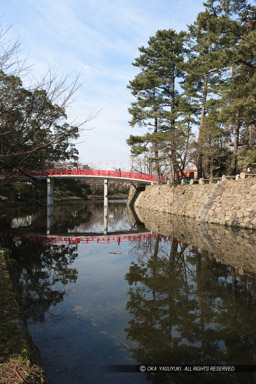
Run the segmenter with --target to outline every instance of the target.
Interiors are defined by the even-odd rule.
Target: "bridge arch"
[[[108,180],[119,180],[144,184],[150,184],[157,181],[155,175],[151,175],[143,173],[133,172],[129,172],[118,170],[104,170],[82,169],[58,169],[49,169],[41,171],[33,171],[29,173],[31,177],[39,179],[47,179],[47,205],[53,205],[54,185],[54,179],[67,178],[65,179],[73,178],[77,179],[82,178],[104,179],[104,206],[108,206]],[[24,174],[18,173],[11,177],[20,180],[28,180],[29,176],[24,176]],[[3,175],[0,175],[0,179],[4,177]]]
[[[156,181],[156,176],[141,173],[131,172],[126,172],[110,170],[97,170],[85,169],[87,170],[79,169],[53,169],[40,172],[35,172],[33,176],[39,178],[47,178],[47,205],[53,205],[54,185],[54,179],[65,178],[74,178],[78,179],[81,178],[85,178],[104,179],[104,206],[107,207],[108,205],[108,180],[120,180],[133,182],[146,184],[150,184]]]

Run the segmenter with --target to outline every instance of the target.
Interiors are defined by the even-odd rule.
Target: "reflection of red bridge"
[[[60,245],[65,244],[69,245],[70,244],[104,244],[117,243],[119,244],[124,242],[137,241],[142,241],[146,239],[150,239],[155,237],[155,235],[147,232],[146,233],[132,234],[109,235],[99,236],[66,236],[44,235],[25,235],[9,233],[1,233],[0,236],[11,236],[15,239],[20,240],[27,239],[33,242],[46,242],[52,244]]]
[[[130,172],[124,172],[120,170],[119,171],[111,170],[103,170],[81,169],[48,169],[50,170],[38,171],[31,171],[30,174],[32,177],[41,178],[92,178],[111,179],[127,181],[135,181],[149,183],[156,181],[156,176],[142,173]],[[23,174],[17,173],[12,177],[19,178],[27,178]]]
[[[113,236],[109,235],[101,236],[94,236],[86,237],[88,236],[80,237],[71,237],[53,236],[49,235],[45,238],[52,244],[92,244],[90,243],[105,244],[116,243],[120,244],[121,242],[140,241],[145,240],[145,239],[154,237],[155,236],[150,233],[142,233],[144,234],[125,235]]]

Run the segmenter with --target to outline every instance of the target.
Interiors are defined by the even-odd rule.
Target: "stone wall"
[[[225,180],[221,181],[216,184],[205,184],[181,185],[176,187],[174,193],[171,185],[151,185],[146,187],[145,191],[141,192],[135,201],[134,206],[149,209],[155,211],[164,212],[194,218],[199,221],[203,221],[211,223],[217,223],[232,226],[237,226],[247,228],[256,228],[256,178],[247,178],[249,179],[229,180]]]

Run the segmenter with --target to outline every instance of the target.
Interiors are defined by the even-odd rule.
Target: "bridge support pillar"
[[[54,180],[49,178],[47,178],[47,205],[53,205],[54,195]]]
[[[104,207],[108,207],[108,180],[106,179],[104,179]]]

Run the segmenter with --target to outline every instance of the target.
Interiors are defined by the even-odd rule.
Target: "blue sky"
[[[134,59],[139,56],[138,46],[147,45],[148,38],[160,29],[173,29],[177,31],[184,30],[188,24],[192,24],[198,14],[203,8],[203,0],[37,0],[0,0],[0,22],[5,27],[12,24],[9,34],[11,40],[21,40],[20,57],[27,57],[32,64],[31,73],[35,78],[39,78],[47,71],[49,67],[58,72],[59,76],[68,75],[71,81],[79,74],[81,86],[75,95],[73,102],[67,111],[71,120],[83,121],[88,116],[99,111],[98,116],[86,124],[85,129],[77,143],[82,163],[93,163],[94,167],[103,169],[114,168],[129,169],[129,162],[130,150],[126,143],[126,139],[132,134],[141,134],[145,132],[140,128],[131,128],[128,122],[130,118],[128,110],[133,98],[127,86],[130,80],[134,78],[138,70],[131,65]]]

